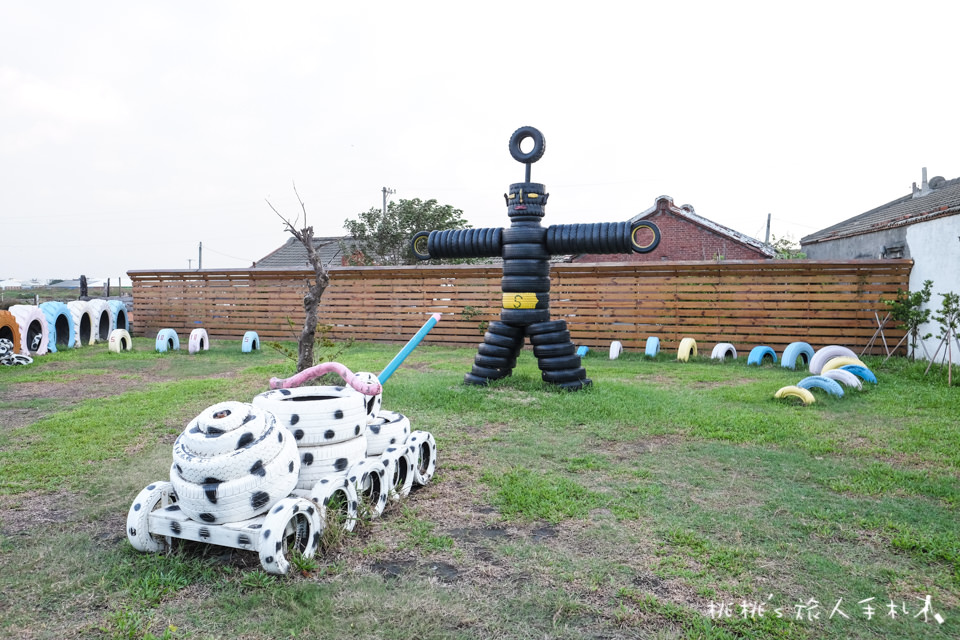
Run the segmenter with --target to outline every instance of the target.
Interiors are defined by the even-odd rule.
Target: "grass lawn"
[[[960,389],[946,387],[945,371],[923,376],[924,365],[867,358],[880,381],[838,399],[814,390],[818,402],[806,407],[772,399],[775,390],[804,378],[803,371],[700,358],[680,364],[665,354],[653,360],[628,352],[615,361],[593,351],[583,361],[595,386],[573,394],[542,385],[531,351],[521,354],[514,376],[484,389],[461,384],[475,351],[420,346],[385,385],[383,408],[407,414],[415,428],[433,432],[440,450],[435,479],[319,555],[316,564],[283,579],[262,573],[257,554],[186,542],[166,555],[141,554],[132,550],[124,534],[126,511],[141,488],[168,475],[172,443],[187,421],[207,406],[225,400],[249,401],[271,377],[292,375],[293,365],[271,350],[241,355],[239,342],[215,342],[209,352],[156,354],[149,339],[134,339],[134,352],[113,355],[103,344],[41,357],[31,366],[0,370],[0,637],[23,638],[943,638],[960,638]],[[355,344],[338,358],[354,371],[380,371],[400,347]]]

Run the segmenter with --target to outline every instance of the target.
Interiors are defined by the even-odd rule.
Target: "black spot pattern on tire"
[[[295,468],[294,462],[291,460],[288,467],[288,471],[289,473],[293,473]]]
[[[272,556],[270,556],[266,558],[265,561],[267,564],[272,564],[274,561],[274,557]]]
[[[171,512],[180,511],[180,506],[178,505],[170,505],[165,508],[165,511]]]
[[[255,440],[253,433],[249,432],[245,432],[239,439],[235,448],[240,449],[244,448],[251,444]]]
[[[175,468],[180,475],[182,476],[182,468],[179,464],[175,464]]]
[[[256,491],[251,498],[251,504],[254,509],[259,509],[266,505],[270,502],[270,498],[269,494],[263,491]]]
[[[213,523],[216,521],[216,517],[212,514],[208,513],[202,513],[198,515],[202,521],[209,523]]]
[[[302,439],[304,435],[304,431],[301,429],[296,429],[298,430],[294,431],[294,436],[297,441],[301,440]]]
[[[299,422],[299,418],[300,419],[298,414],[292,414],[290,420],[290,424],[291,426],[295,425]]]
[[[381,425],[376,423],[372,423],[374,424],[368,424],[368,428],[371,432],[375,434],[379,434],[381,429]]]
[[[208,426],[205,434],[209,437],[216,437],[226,432],[216,427]]]
[[[282,541],[277,541],[277,542],[275,546],[275,552],[279,553],[282,547]]]
[[[141,509],[141,505],[138,503],[134,505],[133,509],[134,511],[138,511]]]
[[[313,464],[314,458],[313,454],[308,452],[303,455],[302,459],[302,463],[307,466],[311,466]]]
[[[281,395],[287,396],[291,395],[292,392],[287,389],[281,389],[279,390],[278,390]]]
[[[390,440],[390,444],[396,444],[396,438],[391,438]]]
[[[344,415],[343,411],[339,409],[335,411],[334,416],[335,419],[341,419],[345,416]]]
[[[315,511],[314,507],[312,506],[311,506],[306,510],[308,514],[313,515]]]
[[[358,509],[358,505],[357,502],[353,501],[351,501],[350,505],[350,509],[351,511],[355,511]]]
[[[278,442],[281,442],[282,444],[283,438],[283,433],[284,432],[280,431],[278,433]]]
[[[177,522],[172,522],[171,525],[171,531],[175,534],[179,534],[181,531],[181,525]]]
[[[157,486],[154,484],[152,484],[145,488],[148,490],[152,490]]]
[[[324,434],[324,438],[328,440],[333,439],[336,435],[334,430],[331,429],[327,429]]]
[[[384,460],[383,459],[382,464],[385,468],[389,466],[390,463],[389,460]]]
[[[338,458],[335,462],[334,467],[337,472],[343,471],[347,468],[348,462],[347,458]]]
[[[355,424],[355,436],[359,436],[361,431],[361,427],[358,423],[356,426]]]
[[[321,539],[321,535],[319,531],[314,533],[313,544],[314,548],[318,548],[320,545]]]
[[[274,513],[278,513],[283,510],[283,505],[278,505],[271,511]]]
[[[251,468],[250,467],[249,474],[261,477],[265,477],[266,471],[262,460],[257,460]]]
[[[249,529],[260,529],[262,526],[262,524],[253,524],[248,526]]]
[[[201,527],[199,531],[199,535],[203,540],[209,539],[211,534],[209,529],[205,527]]]
[[[220,483],[217,479],[208,478],[206,482],[202,485],[204,493],[208,501],[212,504],[217,504],[217,490]]]
[[[137,532],[135,528],[131,527],[129,530],[130,535],[134,537],[137,535]]]
[[[335,389],[335,391],[340,392],[344,390],[344,387],[340,386],[336,386]]]
[[[241,425],[247,424],[247,423],[256,418],[256,414],[250,413],[245,417],[241,423]]]
[[[249,545],[251,544],[251,540],[248,535],[243,534],[239,534],[237,540],[239,545]]]

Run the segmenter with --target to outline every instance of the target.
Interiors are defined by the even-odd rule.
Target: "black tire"
[[[481,343],[478,347],[477,352],[478,354],[490,357],[509,358],[515,358],[519,349]]]
[[[547,333],[552,333],[567,330],[567,325],[565,320],[555,320],[529,325],[531,326],[526,327],[526,334],[530,336]]]
[[[414,254],[418,259],[423,260],[430,258],[428,247],[429,231],[420,231],[414,235],[411,241],[411,247]]]
[[[527,325],[548,320],[550,316],[550,312],[548,308],[543,309],[501,309],[501,320],[510,324],[517,325]]]
[[[487,356],[478,353],[475,357],[474,363],[479,366],[487,368],[504,370],[505,369],[513,369],[516,365],[516,358],[507,358]]]
[[[509,148],[511,156],[517,161],[523,163],[532,163],[538,161],[543,155],[545,151],[545,139],[542,133],[532,126],[524,126],[517,129],[511,136],[509,142]],[[528,138],[532,138],[534,143],[533,149],[529,153],[524,153],[521,148],[521,142]]]
[[[540,345],[534,346],[533,351],[536,358],[551,358],[574,355],[576,351],[576,346],[571,342]]]
[[[542,245],[546,234],[546,228],[539,226],[520,226],[503,229],[503,241],[505,245],[521,243],[530,243]]]
[[[512,259],[507,261],[503,262],[502,272],[504,276],[536,276],[549,278],[551,266],[549,262],[544,260]]]
[[[558,371],[541,371],[541,377],[543,381],[554,384],[569,382],[576,380],[586,379],[586,373],[585,368],[580,367],[575,369]]]
[[[559,383],[556,386],[568,391],[576,391],[582,389],[591,385],[593,380],[586,378],[569,382]]]
[[[530,341],[534,346],[547,344],[564,343],[570,342],[570,335],[569,331],[559,331],[555,332],[534,335],[530,336]]]
[[[513,349],[518,349],[522,347],[523,341],[522,337],[518,339],[489,332],[484,334],[484,344]]]
[[[499,369],[489,368],[473,365],[470,373],[476,376],[486,378],[492,380],[499,379],[510,375],[511,371]]]
[[[646,253],[654,250],[659,243],[661,238],[660,230],[654,222],[644,221],[640,221],[631,226],[630,237],[631,247],[634,252],[641,253]],[[637,239],[637,232],[645,228],[653,232],[653,240],[645,245],[639,245]]]
[[[469,373],[464,375],[464,383],[467,384],[479,386],[484,386],[488,385],[491,380],[488,378],[477,376]]]
[[[550,291],[550,281],[549,277],[542,277],[527,275],[503,275],[501,283],[501,288],[502,292],[507,293],[522,292],[545,293]]]
[[[577,355],[565,356],[550,358],[538,358],[538,367],[543,371],[558,371],[576,369],[581,367],[581,358]]]
[[[514,326],[498,321],[491,321],[488,325],[487,332],[503,336],[507,336],[521,341],[525,334],[525,328],[521,326]]]
[[[505,260],[518,259],[531,260],[549,260],[551,255],[543,244],[531,243],[516,243],[514,244],[507,244],[503,245],[502,256]]]

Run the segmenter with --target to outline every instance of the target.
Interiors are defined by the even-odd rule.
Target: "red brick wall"
[[[747,260],[768,259],[766,255],[759,251],[693,222],[666,211],[657,211],[645,219],[655,223],[661,231],[661,239],[657,248],[647,254],[586,254],[575,257],[574,262],[660,261],[693,261],[714,260],[718,254],[726,260]]]

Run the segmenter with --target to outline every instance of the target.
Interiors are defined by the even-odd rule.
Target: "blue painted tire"
[[[844,391],[838,382],[829,378],[822,376],[809,376],[798,382],[796,386],[806,389],[819,388],[834,396],[839,398],[844,396]]]
[[[111,314],[112,320],[112,325],[114,329],[122,329],[128,332],[130,331],[129,319],[125,304],[118,300],[108,300],[107,304]]]
[[[256,331],[246,331],[243,337],[241,351],[244,353],[260,350],[260,340]]]
[[[660,348],[660,342],[658,337],[654,336],[651,336],[647,338],[645,346],[645,355],[649,357],[654,357],[658,355]]]
[[[776,364],[778,360],[775,352],[770,346],[761,345],[753,348],[749,354],[747,364],[760,366],[766,356],[770,356],[773,364]]]
[[[169,350],[180,350],[178,334],[172,329],[167,328],[159,331],[156,338],[155,349],[156,351],[161,353],[166,352]]]
[[[814,349],[807,343],[802,341],[790,343],[782,353],[781,362],[781,367],[791,369],[796,369],[797,358],[801,358],[804,369],[808,366],[815,353]]]
[[[863,380],[877,385],[878,382],[876,377],[872,371],[866,367],[859,365],[851,365],[853,364],[840,367],[841,369],[849,371]]]
[[[76,341],[75,329],[72,315],[68,307],[62,302],[51,301],[42,303],[39,307],[46,317],[48,325],[48,351],[56,352],[58,346],[69,348],[74,348]]]

